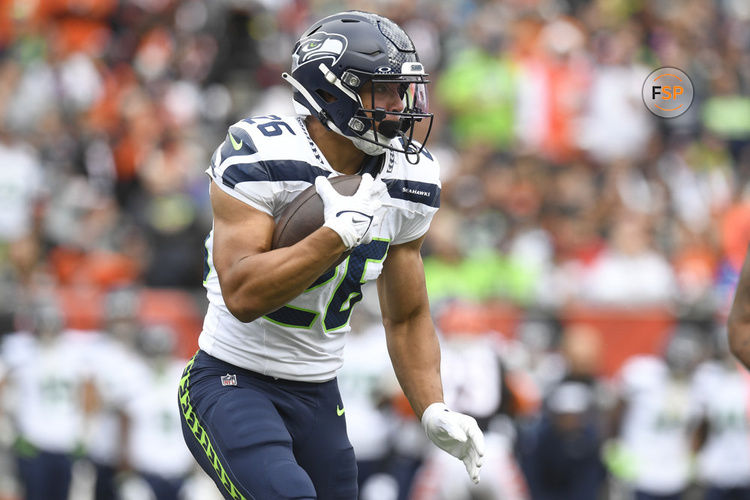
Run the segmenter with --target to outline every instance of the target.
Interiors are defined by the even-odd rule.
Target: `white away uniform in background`
[[[121,422],[119,414],[130,401],[141,394],[146,386],[138,384],[143,378],[143,372],[146,368],[145,364],[138,354],[116,339],[110,333],[90,332],[88,340],[82,347],[86,357],[85,365],[89,369],[99,397],[98,411],[91,416],[85,433],[87,454],[95,463],[118,467],[123,448]]]
[[[690,444],[689,437],[690,427],[697,416],[697,407],[691,399],[689,382],[675,379],[670,373],[668,366],[662,358],[642,355],[631,358],[622,368],[621,377],[623,396],[627,401],[627,410],[623,417],[621,438],[623,445],[632,455],[637,465],[634,481],[635,488],[652,494],[667,495],[682,491],[688,484],[690,477]]]
[[[379,277],[389,246],[413,241],[425,233],[439,205],[440,185],[438,164],[426,149],[422,151],[418,165],[409,164],[403,154],[387,151],[379,174],[380,163],[363,169],[386,182],[389,197],[376,213],[376,221],[371,230],[373,242],[355,248],[354,252],[334,270],[323,275],[307,290],[280,309],[248,323],[239,322],[227,309],[222,298],[218,277],[212,262],[213,231],[206,240],[206,266],[204,270],[204,282],[210,304],[199,340],[200,348],[216,358],[255,372],[284,379],[320,382],[332,379],[342,364],[345,333],[349,331],[349,318],[353,307],[361,298],[361,284]],[[332,169],[309,136],[302,117],[269,115],[245,119],[231,126],[225,142],[215,151],[207,173],[222,190],[237,199],[278,219],[285,207],[320,175],[331,176],[341,175]]]
[[[67,331],[46,342],[40,342],[37,336],[24,332],[18,332],[6,335],[3,344],[3,357],[9,368],[8,383],[12,401],[10,411],[19,435],[36,448],[42,451],[65,454],[72,453],[81,442],[85,426],[83,404],[83,385],[89,376],[89,369],[83,361],[80,339],[86,333]]]
[[[180,378],[185,364],[184,360],[168,359],[157,365],[149,364],[140,375],[144,378],[139,383],[139,387],[148,387],[148,391],[141,391],[128,401],[125,410],[129,418],[129,441],[126,446],[129,462],[136,471],[154,475],[170,480],[186,477],[192,469],[194,461],[185,445],[180,424],[180,415],[173,410],[174,387]]]
[[[750,381],[743,369],[723,362],[709,361],[699,366],[694,377],[693,390],[702,414],[709,422],[709,431],[707,439],[698,456],[697,473],[699,479],[707,485],[725,489],[750,486],[750,424],[747,419],[750,412]]]

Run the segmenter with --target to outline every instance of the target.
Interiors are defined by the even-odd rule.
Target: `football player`
[[[140,373],[144,371],[143,362],[135,347],[136,338],[143,327],[138,316],[140,304],[138,290],[129,286],[108,291],[104,303],[104,331],[100,333],[88,332],[86,344],[81,347],[85,357],[84,364],[91,374],[97,391],[98,405],[87,426],[85,438],[85,445],[88,457],[94,467],[95,473],[93,500],[111,500],[119,498],[120,483],[118,475],[129,469],[126,452],[127,423],[125,408],[130,401],[141,393],[141,386],[137,382],[141,379]]]
[[[610,432],[616,434],[615,440],[605,443],[605,458],[612,472],[626,482],[636,500],[680,500],[691,482],[691,437],[699,416],[699,408],[690,387],[693,370],[703,355],[703,346],[700,335],[689,325],[679,325],[669,337],[663,355],[644,354],[631,357],[622,366],[619,377],[619,400],[613,409]]]
[[[729,352],[724,328],[714,332],[716,352],[713,358],[705,361],[698,366],[691,387],[701,414],[701,421],[693,438],[693,445],[697,448],[696,475],[705,488],[704,500],[725,500],[750,498],[750,448],[747,444],[750,439],[750,429],[747,416],[750,412],[750,378],[747,373]]]
[[[95,390],[80,350],[85,333],[65,329],[63,311],[53,298],[36,298],[19,315],[20,330],[4,337],[1,349],[3,360],[9,367],[5,387],[9,391],[8,411],[16,436],[14,447],[18,476],[25,500],[64,500],[68,498],[73,475],[73,465],[79,450],[87,422],[96,404]]]
[[[424,146],[433,116],[427,110],[425,87],[427,76],[408,35],[389,19],[365,12],[351,11],[331,15],[313,24],[294,46],[291,73],[281,75],[293,87],[296,116],[270,115],[243,119],[230,127],[225,140],[217,149],[208,168],[214,223],[206,242],[205,282],[209,303],[197,352],[185,369],[178,393],[184,436],[190,450],[227,499],[357,499],[357,471],[354,453],[346,433],[345,409],[336,380],[352,309],[361,299],[361,284],[376,279],[389,354],[397,377],[427,434],[439,447],[462,460],[471,478],[478,483],[483,450],[483,436],[473,418],[451,410],[443,403],[439,347],[430,314],[420,248],[440,200],[439,163]],[[271,249],[274,226],[285,207],[304,189],[314,184],[324,203],[325,225],[290,247]],[[362,175],[361,185],[353,196],[338,195],[327,179],[344,174]],[[348,257],[332,268],[344,252],[352,250]],[[422,141],[415,140],[416,130],[425,131]]]
[[[137,393],[126,403],[125,412],[127,416],[128,440],[126,444],[128,463],[149,486],[155,500],[178,500],[188,477],[195,465],[182,440],[178,415],[174,410],[172,397],[175,381],[179,379],[186,360],[174,357],[174,347],[176,343],[176,333],[168,327],[161,325],[151,325],[138,333],[137,344],[145,365],[145,370],[138,375],[143,377],[137,385],[149,389]]]

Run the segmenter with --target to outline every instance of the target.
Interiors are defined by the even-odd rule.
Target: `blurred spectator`
[[[559,163],[570,160],[579,155],[580,117],[586,108],[587,99],[591,99],[592,68],[585,51],[586,34],[574,19],[561,16],[544,24],[541,19],[526,18],[516,22],[516,46],[510,50],[516,53],[518,88],[517,105],[518,115],[516,128],[519,140],[525,150]],[[537,35],[530,39],[521,35],[528,30]]]
[[[0,129],[0,162],[4,166],[0,171],[0,190],[3,194],[0,207],[0,242],[5,244],[12,243],[25,237],[31,236],[33,232],[39,229],[40,205],[43,200],[45,190],[44,171],[34,148],[18,139],[7,130]]]
[[[446,207],[436,215],[432,226],[438,229],[426,239],[431,253],[425,259],[428,292],[432,301],[438,306],[441,301],[460,298],[480,302],[496,298],[502,298],[512,302],[527,303],[532,299],[537,280],[544,266],[547,247],[546,234],[534,234],[535,229],[529,228],[524,234],[519,230],[508,254],[497,251],[499,233],[492,234],[492,229],[502,227],[503,221],[493,216],[489,211],[470,219]]]
[[[625,157],[639,159],[646,150],[646,146],[651,139],[654,127],[642,100],[641,93],[642,85],[649,73],[647,68],[636,61],[636,55],[639,48],[640,28],[636,23],[629,21],[611,32],[601,32],[591,40],[591,50],[596,62],[588,95],[587,111],[582,117],[582,126],[580,138],[580,146],[602,164]]]
[[[444,107],[443,113],[448,115],[453,140],[462,149],[480,146],[507,147],[514,138],[516,77],[513,65],[505,50],[504,41],[507,21],[496,4],[490,3],[477,10],[466,33],[473,39],[469,46],[447,54],[447,65],[435,89],[435,93]]]
[[[667,304],[675,297],[675,281],[673,271],[666,259],[651,247],[650,242],[648,223],[644,218],[633,214],[628,217],[624,216],[614,222],[607,245],[585,275],[580,295],[583,300],[590,303],[622,305]]]
[[[2,281],[8,280],[12,282],[27,283],[39,259],[43,257],[41,248],[38,241],[46,190],[44,180],[45,174],[37,153],[32,146],[24,142],[0,125],[0,194],[0,261],[0,276]]]
[[[736,164],[740,166],[747,166],[750,161],[750,97],[740,88],[740,78],[735,69],[730,67],[721,67],[713,76],[711,83],[711,95],[705,103],[703,110],[703,118],[706,129],[717,136],[728,141],[730,151]],[[742,181],[747,181],[747,172],[743,171]]]

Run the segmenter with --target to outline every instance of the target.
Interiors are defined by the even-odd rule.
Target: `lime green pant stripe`
[[[220,481],[233,500],[247,500],[232,482],[224,467],[220,461],[217,453],[216,453],[207,433],[200,423],[195,412],[192,408],[189,391],[189,382],[190,372],[194,362],[194,357],[188,362],[180,382],[179,393],[179,398],[182,415],[196,440],[200,444]]]

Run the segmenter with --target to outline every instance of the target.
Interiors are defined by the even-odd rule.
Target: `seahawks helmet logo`
[[[338,34],[331,34],[324,32],[316,32],[316,33],[300,41],[298,46],[293,55],[294,67],[296,67],[314,61],[328,58],[332,60],[331,65],[335,64],[346,50],[348,43],[346,37]]]

